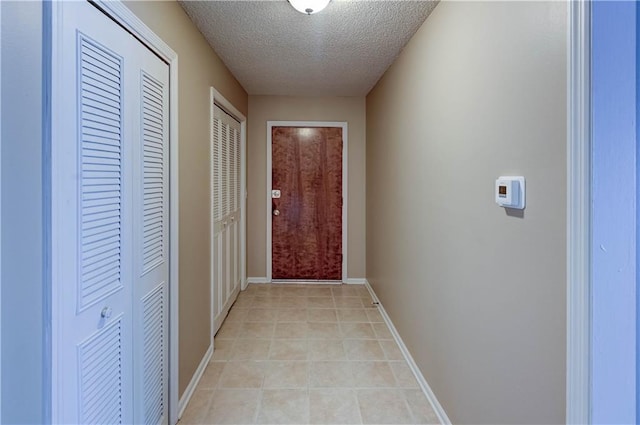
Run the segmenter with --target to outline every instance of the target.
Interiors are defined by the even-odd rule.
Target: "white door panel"
[[[137,91],[139,114],[134,114],[136,121],[133,127],[134,139],[134,230],[133,234],[134,246],[133,260],[134,266],[133,308],[134,314],[134,384],[136,399],[134,406],[135,423],[154,424],[165,423],[167,419],[167,398],[168,298],[168,160],[168,66],[141,44],[136,55],[138,72]]]
[[[221,235],[222,239],[221,257],[222,275],[222,296],[221,301],[222,309],[221,314],[225,314],[224,310],[224,306],[228,298],[229,294],[229,269],[228,265],[229,261],[228,239],[228,229],[226,225]]]
[[[240,211],[240,136],[241,126],[239,122],[217,105],[212,105],[211,146],[211,191],[212,201],[211,205],[212,225],[212,277],[213,333],[215,334],[222,323],[238,292],[240,260],[238,253],[239,245],[238,234]]]
[[[217,315],[222,311],[223,301],[223,294],[222,290],[223,286],[223,278],[222,255],[222,243],[223,239],[222,237],[222,233],[218,233],[215,237],[214,245],[215,249],[215,261],[214,265],[215,285],[215,289],[214,293],[215,297],[216,315]]]
[[[231,254],[230,267],[230,290],[232,293],[234,289],[235,291],[237,280],[237,264],[238,260],[237,251],[237,223],[234,216],[231,226],[230,231],[230,250]]]
[[[88,2],[65,2],[59,6],[61,35],[55,48],[60,57],[56,83],[59,88],[54,112],[59,135],[52,147],[52,233],[54,276],[54,327],[56,334],[54,361],[53,418],[56,423],[162,423],[167,421],[167,309],[168,293],[167,240],[168,218],[167,130],[168,66],[155,56],[135,38]]]
[[[60,145],[53,145],[53,191],[54,196],[53,223],[54,264],[57,268],[57,279],[54,283],[60,302],[56,318],[62,331],[56,355],[59,360],[55,393],[58,401],[54,406],[57,423],[124,423],[132,421],[132,358],[126,354],[132,352],[131,264],[125,260],[132,255],[131,240],[126,238],[127,229],[131,229],[131,190],[123,183],[131,177],[131,170],[125,159],[131,156],[131,145],[126,142],[127,116],[124,103],[124,93],[132,87],[124,72],[126,54],[130,43],[128,34],[113,31],[112,22],[105,21],[103,14],[87,3],[69,3],[63,8],[61,49],[62,59],[61,103],[67,106],[60,115],[63,138],[59,138]]]

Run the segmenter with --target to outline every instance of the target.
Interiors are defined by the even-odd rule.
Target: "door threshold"
[[[285,284],[307,284],[311,285],[320,284],[324,285],[328,284],[333,285],[339,285],[343,284],[342,280],[314,280],[282,279],[272,279],[270,283]]]

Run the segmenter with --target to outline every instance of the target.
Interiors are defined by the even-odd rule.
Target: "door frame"
[[[213,152],[213,127],[214,105],[217,105],[241,123],[241,132],[240,139],[241,143],[240,152],[240,190],[241,194],[240,205],[241,213],[239,239],[241,246],[240,264],[241,266],[241,290],[245,290],[247,286],[246,267],[246,201],[247,197],[246,184],[246,126],[247,120],[245,115],[241,113],[238,109],[213,87],[210,87],[210,124],[212,127],[210,131],[209,155],[210,159]],[[215,222],[213,206],[213,191],[211,187],[209,191],[210,235],[210,283],[211,295],[210,299],[211,305],[210,311],[211,333],[211,346],[214,347],[214,335],[215,323],[214,304],[215,300],[214,281],[214,272],[213,267],[214,263],[215,233]],[[210,166],[209,172],[210,174],[209,179],[210,185],[213,184],[213,167]]]
[[[2,248],[1,250],[2,242],[2,204],[1,183],[0,185],[0,423],[2,420],[2,371],[3,367],[2,358],[2,300],[1,294],[2,282]],[[2,36],[0,30],[0,117],[2,116],[2,53]],[[0,177],[1,175],[2,153],[2,121],[0,118]],[[0,4],[0,25],[2,21],[2,8]]]
[[[266,203],[266,267],[266,282],[272,282],[272,214],[271,210],[272,170],[272,127],[337,127],[342,129],[343,148],[342,153],[342,254],[342,283],[347,283],[348,255],[347,257],[348,238],[348,177],[348,122],[312,121],[267,121],[267,132]],[[330,282],[334,283],[337,281],[295,280],[297,282],[320,283]],[[279,282],[293,282],[294,280],[276,280]]]
[[[611,129],[620,125],[602,112],[608,109],[616,90],[626,92],[629,83],[630,69],[623,69],[624,76],[616,75],[608,68],[612,58],[592,57],[595,45],[597,54],[614,44],[623,42],[624,33],[608,34],[602,25],[619,24],[623,30],[630,31],[629,25],[635,25],[635,53],[638,54],[638,10],[636,5],[636,19],[634,23],[617,21],[611,16],[603,16],[601,8],[594,16],[594,3],[587,1],[574,1],[568,3],[568,91],[567,184],[567,335],[566,424],[587,424],[602,420],[608,409],[620,409],[602,398],[602,369],[604,363],[609,376],[612,362],[617,365],[629,360],[629,347],[621,343],[620,331],[630,333],[631,316],[635,319],[635,353],[637,374],[638,338],[638,304],[620,303],[635,291],[634,303],[638,300],[638,275],[637,260],[638,228],[628,215],[611,230],[609,218],[619,210],[628,212],[629,196],[635,196],[635,207],[637,211],[637,187],[627,195],[621,196],[619,182],[623,181],[631,188],[638,180],[637,163],[634,170],[627,164],[619,169],[615,162],[622,154],[638,156],[637,145],[638,135],[637,118],[633,144],[626,128],[626,139],[618,134],[612,136],[619,142],[615,156],[601,152]],[[616,102],[625,123],[629,123],[629,116],[638,117],[638,101],[636,96],[633,114],[630,113],[630,99],[617,96]],[[612,269],[620,273],[618,285],[614,288],[606,288],[602,276],[610,276]],[[611,56],[628,54],[631,48],[625,44],[619,51],[610,50]],[[635,243],[619,236],[632,226]],[[627,413],[637,410],[638,398],[633,408],[627,397]],[[635,82],[638,91],[638,62],[636,57]],[[631,282],[629,267],[634,267],[635,282]],[[612,378],[619,380],[629,369],[625,369]],[[638,397],[638,378],[634,373],[636,397]],[[609,339],[611,328],[616,329],[618,334]],[[631,252],[631,260],[625,263],[624,255]],[[606,259],[599,253],[610,252]],[[599,97],[593,97],[595,86]],[[604,234],[612,237],[604,241]],[[593,177],[600,179],[596,185]],[[605,33],[610,39],[602,38]]]
[[[179,248],[179,176],[178,163],[179,144],[178,121],[178,55],[120,0],[91,0],[90,2],[118,24],[133,35],[148,48],[168,64],[169,68],[169,289],[169,323],[168,396],[169,424],[175,424],[178,420],[178,381],[179,359],[178,344]],[[47,124],[50,128],[50,137],[44,139],[49,153],[52,145],[59,143],[61,136],[60,120],[57,119],[58,112],[64,105],[59,104],[61,86],[60,59],[58,52],[61,48],[60,42],[63,29],[62,12],[65,2],[51,2],[50,16],[45,16],[45,22],[50,22],[51,38],[51,50],[45,53],[51,64],[50,85],[51,119]],[[56,251],[52,250],[47,272],[51,277],[51,316],[53,320],[59,313],[64,294],[58,290],[58,279],[55,273]],[[52,347],[51,354],[52,383],[58,382],[55,376],[59,373],[57,351],[57,345],[61,337],[61,331],[55,324],[52,328],[51,343]],[[54,423],[58,409],[54,391],[51,395],[51,404],[52,418]],[[46,237],[51,238],[53,224],[50,217],[46,227]],[[48,181],[53,182],[53,176],[47,176]],[[56,158],[51,157],[54,164]]]
[[[567,314],[566,423],[571,424],[587,424],[591,422],[591,354],[591,147],[591,4],[587,1],[571,1],[568,5],[568,25],[567,116],[568,120],[567,131]]]

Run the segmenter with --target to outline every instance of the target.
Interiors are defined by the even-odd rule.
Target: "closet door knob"
[[[107,319],[111,317],[112,313],[112,308],[108,307],[104,307],[101,312],[101,317],[105,319]]]

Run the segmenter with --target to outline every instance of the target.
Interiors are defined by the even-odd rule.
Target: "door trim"
[[[266,200],[266,267],[266,280],[272,283],[272,233],[271,210],[272,170],[272,128],[281,126],[284,127],[338,127],[342,129],[343,148],[342,155],[342,254],[342,282],[347,282],[348,258],[348,237],[348,154],[348,122],[302,121],[267,121],[267,135]],[[277,280],[280,282],[286,282],[282,280]]]
[[[571,424],[587,424],[591,422],[591,374],[590,369],[591,331],[591,177],[591,4],[587,1],[571,1],[568,6],[568,52],[569,56],[567,98],[568,115],[567,154],[567,328],[566,423]]]
[[[247,195],[246,186],[246,116],[239,111],[238,109],[213,87],[210,87],[210,125],[213,126],[214,105],[218,105],[234,118],[240,122],[241,126],[240,141],[241,139],[240,156],[241,163],[240,172],[240,193],[241,191],[240,207],[241,213],[239,239],[241,246],[240,265],[241,263],[241,282],[240,289],[245,290],[247,286],[246,269],[246,199]],[[215,319],[214,312],[215,292],[213,287],[214,283],[214,269],[213,271],[214,257],[215,235],[213,205],[212,191],[210,187],[209,193],[210,195],[209,204],[210,222],[210,278],[211,298],[210,302],[211,342],[213,348],[214,340]],[[209,173],[209,182],[213,182],[213,170],[210,166]],[[213,154],[213,139],[211,136],[209,156]],[[213,127],[209,132],[213,135]]]
[[[0,423],[2,420],[2,371],[3,367],[2,358],[2,323],[1,319],[2,305],[1,289],[0,292]],[[2,288],[2,252],[1,248],[2,234],[2,212],[2,205],[1,184],[0,187],[0,288]],[[0,33],[0,117],[2,117],[2,61],[1,59],[2,41],[1,30]],[[0,118],[0,177],[1,175],[1,167],[2,137],[1,124],[2,120]],[[2,8],[0,5],[0,25],[2,21]],[[50,375],[50,372],[45,365],[44,373]],[[45,419],[49,419],[48,415],[45,415]],[[44,390],[43,394],[47,394]]]
[[[92,4],[137,38],[148,48],[168,64],[169,68],[169,209],[169,375],[168,383],[169,422],[174,425],[178,420],[178,381],[179,359],[178,345],[179,247],[179,176],[178,163],[179,144],[178,121],[178,55],[140,19],[119,0],[91,0]],[[51,53],[51,70],[52,118],[49,124],[51,129],[51,140],[44,143],[54,142],[60,138],[60,128],[56,116],[59,106],[57,102],[61,79],[59,59],[62,56],[57,53],[61,48],[59,43],[63,23],[61,18],[64,2],[51,2],[51,30],[52,34]],[[53,384],[57,371],[57,343],[60,339],[60,330],[54,326],[52,330],[52,362]],[[52,319],[60,311],[59,306],[63,294],[55,291],[55,283],[52,288]],[[56,400],[52,400],[53,420],[55,421],[57,411]],[[47,226],[47,237],[51,237],[51,226]],[[54,282],[57,276],[53,276]]]

